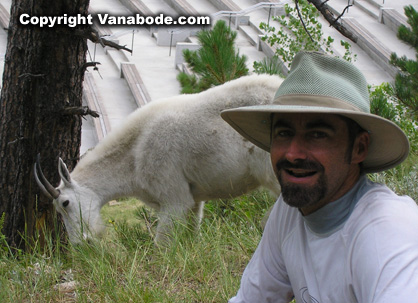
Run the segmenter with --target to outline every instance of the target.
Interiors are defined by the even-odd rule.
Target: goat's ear
[[[70,174],[66,165],[62,159],[60,157],[59,159],[58,168],[59,174],[62,180],[66,186],[70,186],[71,184],[71,179]]]

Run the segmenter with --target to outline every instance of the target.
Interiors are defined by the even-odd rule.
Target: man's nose
[[[307,151],[306,143],[302,137],[300,136],[294,136],[288,143],[288,147],[286,151],[286,158],[290,163],[300,160],[305,160],[307,157]]]

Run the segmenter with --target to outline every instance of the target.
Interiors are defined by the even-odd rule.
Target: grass
[[[155,215],[134,199],[125,199],[104,207],[101,214],[108,225],[108,232],[104,239],[93,244],[79,246],[63,245],[55,248],[55,243],[48,243],[46,250],[41,250],[37,244],[31,253],[21,253],[15,256],[0,253],[0,292],[1,302],[226,302],[238,289],[242,272],[258,244],[262,230],[259,223],[264,213],[274,201],[266,192],[256,192],[238,199],[212,201],[206,205],[206,213],[199,231],[195,232],[188,227],[177,224],[173,236],[173,245],[166,249],[156,248],[153,242],[152,235],[156,220]]]
[[[417,151],[415,151],[410,153],[409,157],[400,165],[395,168],[379,173],[369,175],[369,178],[373,181],[385,184],[396,193],[399,195],[406,195],[410,196],[413,200],[418,201],[418,155]]]
[[[157,218],[152,212],[133,199],[120,200],[104,207],[101,214],[109,227],[105,238],[91,245],[74,246],[54,243],[50,239],[43,250],[36,242],[31,253],[22,252],[12,257],[0,242],[0,302],[162,302],[225,302],[237,292],[243,270],[251,257],[259,241],[262,231],[260,224],[266,211],[274,201],[266,192],[260,191],[235,199],[210,201],[205,208],[205,216],[200,229],[197,233],[186,226],[177,223],[173,236],[173,245],[166,249],[160,249],[154,246],[152,238]],[[406,162],[399,167],[386,172],[369,176],[375,181],[383,182],[400,194],[407,194],[418,201],[417,176],[417,155],[412,154]]]

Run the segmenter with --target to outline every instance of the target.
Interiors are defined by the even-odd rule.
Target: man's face
[[[360,172],[358,164],[363,161],[367,154],[368,134],[364,133],[356,137],[353,148],[349,150],[349,138],[347,124],[342,118],[336,115],[320,114],[276,114],[273,118],[272,132],[271,159],[274,170],[281,186],[284,200],[287,204],[301,209],[302,213],[306,215],[343,196],[357,182]]]

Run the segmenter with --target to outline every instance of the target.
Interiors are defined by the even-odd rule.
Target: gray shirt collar
[[[327,236],[340,229],[349,217],[358,201],[372,186],[373,182],[369,181],[366,175],[362,175],[353,188],[348,191],[345,195],[337,200],[326,205],[313,213],[303,217],[304,222],[312,232],[320,236]]]

